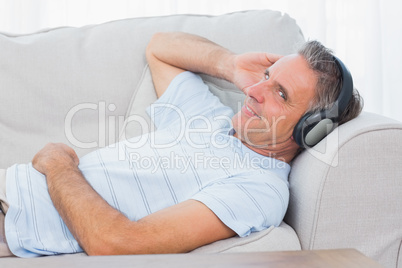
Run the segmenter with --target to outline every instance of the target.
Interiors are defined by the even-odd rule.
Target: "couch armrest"
[[[357,118],[343,125],[316,146],[311,150],[305,151],[294,160],[290,177],[290,188],[291,194],[289,208],[285,221],[294,228],[299,237],[303,249],[344,248],[355,248],[386,266],[395,267],[397,262],[402,236],[402,167],[401,163],[402,147],[402,124],[382,116],[364,113]]]

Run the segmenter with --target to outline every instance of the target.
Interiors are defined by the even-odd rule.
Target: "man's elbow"
[[[85,249],[85,253],[86,252],[88,256],[102,256],[117,255],[112,253],[111,249],[110,251],[107,246],[99,246],[101,247],[97,247]]]
[[[120,255],[126,255],[122,253],[117,253],[116,251],[112,250],[106,246],[101,247],[95,248],[93,249],[84,251],[86,252],[88,256],[103,256]]]
[[[87,255],[92,256],[110,255],[114,255],[113,252],[111,243],[105,239],[100,238],[96,238],[93,236],[89,237],[91,238],[84,240],[86,241],[81,241],[81,246],[87,254]]]
[[[111,240],[101,239],[97,241],[93,241],[84,246],[83,247],[88,256],[96,256],[119,255],[127,255],[138,254],[138,253],[136,249],[131,247],[126,242],[122,241],[119,242],[112,239]]]
[[[163,33],[159,32],[157,33],[155,33],[150,40],[146,48],[146,57],[148,61],[152,58],[150,57],[155,57],[155,51],[160,43],[160,39],[162,38]]]
[[[126,255],[137,254],[139,253],[139,249],[138,245],[140,245],[139,239],[136,235],[132,235],[132,232],[130,232],[126,223],[124,227],[120,224],[121,229],[109,229],[91,233],[84,241],[80,241],[81,246],[84,250],[89,256],[114,255]]]

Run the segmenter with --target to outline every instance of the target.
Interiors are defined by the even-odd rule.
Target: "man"
[[[127,141],[98,150],[79,159],[71,148],[62,144],[49,144],[33,158],[32,164],[13,166],[7,170],[7,193],[3,189],[2,205],[6,215],[5,221],[7,242],[13,254],[23,257],[85,251],[88,255],[137,254],[188,252],[200,246],[236,235],[245,236],[252,232],[262,230],[272,225],[279,225],[285,214],[289,198],[287,178],[290,170],[289,163],[300,150],[292,135],[296,123],[308,110],[325,108],[334,102],[339,91],[340,74],[329,52],[317,42],[310,42],[297,54],[284,56],[262,53],[249,53],[237,55],[201,37],[183,33],[162,33],[154,35],[147,49],[146,54],[158,99],[155,108],[149,111],[158,130],[144,137],[148,142],[139,147]],[[225,79],[237,85],[246,95],[244,105],[236,115],[209,92],[200,78],[191,72],[204,73]],[[361,108],[357,98],[352,98],[341,122],[356,117]],[[175,160],[172,166],[160,159]],[[142,164],[144,159],[151,163],[146,167]],[[185,169],[180,163],[187,163]],[[4,184],[4,175],[0,182]]]

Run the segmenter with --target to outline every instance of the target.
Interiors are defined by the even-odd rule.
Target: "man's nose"
[[[263,80],[253,85],[249,86],[246,90],[247,95],[254,98],[255,99],[260,103],[264,101],[265,95],[266,93],[267,95],[268,82],[267,80]]]

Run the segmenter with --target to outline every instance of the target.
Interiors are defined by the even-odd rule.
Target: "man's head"
[[[249,87],[244,105],[241,111],[235,115],[232,121],[238,137],[248,146],[254,150],[263,154],[280,156],[286,154],[285,160],[292,158],[299,150],[299,146],[293,141],[293,129],[302,116],[308,112],[330,108],[337,99],[342,84],[340,71],[330,51],[318,42],[314,41],[305,43],[298,53],[283,57],[268,68],[261,82]],[[346,110],[340,117],[340,124],[352,119],[360,113],[361,109],[360,97],[357,93],[351,99]]]

